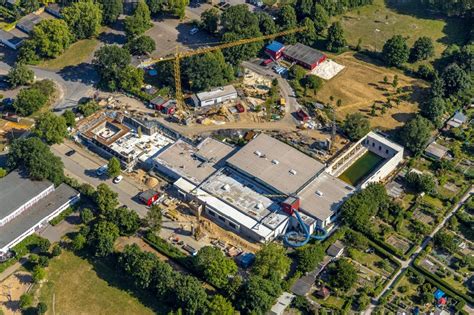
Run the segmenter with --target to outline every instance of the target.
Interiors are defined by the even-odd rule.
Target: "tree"
[[[181,20],[184,19],[185,15],[185,8],[189,5],[190,1],[188,0],[169,0],[168,2],[168,6],[171,12]]]
[[[151,27],[152,23],[151,22],[150,11],[147,5],[143,0],[139,0],[136,8],[132,16],[127,17],[125,20],[125,30],[127,37],[132,38],[142,34]]]
[[[324,83],[324,81],[319,77],[315,75],[309,75],[305,77],[305,83],[306,87],[312,89],[315,94],[321,89]]]
[[[133,39],[129,42],[126,45],[126,47],[132,55],[144,55],[149,54],[155,50],[156,48],[156,43],[150,36],[144,35],[141,36]]]
[[[40,115],[37,121],[34,129],[34,133],[45,141],[49,144],[53,144],[62,143],[64,138],[68,135],[66,121],[63,116],[57,116],[51,112],[47,112]]]
[[[162,223],[162,211],[160,207],[156,205],[152,205],[149,209],[148,211],[145,219],[147,226],[152,232],[157,233],[160,231]]]
[[[155,15],[163,11],[166,3],[166,1],[162,0],[146,0],[146,4],[147,4],[152,15]]]
[[[297,249],[298,270],[304,273],[309,272],[315,269],[318,263],[322,261],[325,255],[324,248],[318,244],[309,244]]]
[[[278,23],[280,27],[281,30],[287,30],[295,28],[297,25],[297,20],[295,10],[291,5],[284,5],[280,10],[278,18]],[[292,44],[296,43],[296,37],[294,33],[285,36],[282,38],[283,42],[290,44]]]
[[[417,39],[414,44],[410,51],[410,59],[413,61],[425,60],[433,56],[434,54],[434,46],[431,38],[424,36]]]
[[[222,295],[216,294],[218,295],[214,295],[209,303],[208,310],[208,314],[211,315],[231,315],[235,314],[235,311],[231,303],[225,299]]]
[[[36,63],[40,61],[40,59],[37,53],[37,51],[36,42],[31,39],[29,39],[24,41],[23,45],[20,47],[17,60],[18,63],[24,63],[29,64]]]
[[[183,310],[186,314],[194,314],[205,313],[206,306],[207,300],[207,295],[201,283],[195,277],[187,275],[177,274],[177,278],[175,283],[174,292],[174,299],[178,305],[182,306]]]
[[[324,7],[319,4],[316,4],[314,8],[313,20],[316,32],[319,34],[322,34],[329,24],[329,17]]]
[[[71,44],[73,41],[73,36],[64,20],[56,19],[45,19],[34,27],[31,38],[39,56],[50,58],[56,57],[63,53]]]
[[[71,244],[71,246],[74,251],[79,251],[83,249],[87,241],[87,240],[84,235],[80,234],[77,234],[73,240]]]
[[[415,172],[412,171],[405,176],[405,179],[408,185],[414,192],[418,194],[423,192],[430,193],[434,192],[435,188],[435,182],[432,176],[431,175],[423,174],[419,174]]]
[[[5,169],[0,167],[0,178],[1,178],[5,177],[8,173],[6,169],[5,171]]]
[[[47,96],[44,95],[39,89],[33,88],[28,88],[26,89],[22,89],[18,94],[16,99],[13,104],[13,106],[19,115],[24,116],[28,116],[32,114],[37,111],[45,105],[48,100]]]
[[[333,264],[329,268],[330,279],[329,282],[330,286],[335,289],[340,289],[345,292],[352,288],[352,287],[358,279],[357,272],[356,268],[350,263],[348,259],[343,258],[338,260]]]
[[[20,7],[23,8],[25,14],[28,14],[33,12],[39,9],[40,7],[40,3],[37,1],[39,0],[20,0]]]
[[[350,140],[354,141],[358,140],[367,134],[370,130],[370,124],[369,120],[359,113],[347,114],[343,124],[342,128],[345,133],[349,138]]]
[[[225,60],[221,50],[200,55],[194,56],[184,61],[184,69],[183,73],[192,90],[207,90],[212,87],[225,85],[234,78],[232,68]]]
[[[130,236],[136,233],[140,226],[140,219],[135,211],[131,210],[124,206],[122,206],[111,211],[106,214],[107,221],[114,223],[119,229],[120,235],[125,236]]]
[[[440,97],[433,97],[428,100],[428,101],[421,103],[421,114],[425,117],[433,122],[437,127],[441,127],[443,123],[442,118],[443,115],[446,110],[446,107],[444,99]]]
[[[144,72],[142,69],[134,67],[132,65],[128,65],[118,73],[118,83],[121,90],[130,92],[137,91],[142,87],[144,80]]]
[[[87,102],[80,105],[79,104],[78,110],[80,113],[84,115],[84,117],[87,117],[91,115],[100,109],[100,107],[97,102],[91,100]]]
[[[361,292],[357,297],[356,303],[357,305],[357,310],[360,311],[365,311],[366,309],[369,305],[371,300],[369,296],[368,296],[366,292]]]
[[[21,295],[19,301],[19,306],[21,310],[25,310],[29,307],[32,306],[33,301],[33,297],[32,294],[26,293],[25,293]]]
[[[10,69],[7,75],[7,79],[12,88],[23,85],[28,85],[32,83],[33,83],[35,77],[34,72],[25,65],[26,64],[20,63],[16,63],[15,66]]]
[[[110,189],[106,184],[102,183],[97,186],[96,194],[95,192],[94,200],[98,208],[100,214],[105,214],[114,210],[118,206],[118,202],[117,200],[118,194]]]
[[[335,22],[329,27],[328,31],[327,42],[326,46],[329,51],[337,52],[341,49],[345,47],[347,43],[344,36],[342,25],[339,22]]]
[[[144,289],[149,288],[153,281],[155,276],[155,269],[157,265],[162,264],[154,254],[149,252],[145,252],[140,249],[136,243],[132,245],[126,245],[123,251],[120,253],[118,261],[120,265],[123,269],[130,277],[134,282],[137,287]],[[162,281],[162,279],[157,278],[156,281]]]
[[[50,241],[48,239],[44,238],[40,238],[37,242],[37,244],[36,245],[39,252],[39,253],[47,254],[51,245]]]
[[[111,90],[117,90],[120,86],[120,80],[122,72],[131,61],[130,53],[126,49],[122,48],[117,45],[107,45],[109,46],[104,46],[95,52],[93,63],[98,71],[101,81],[102,85]]]
[[[93,227],[91,231],[88,236],[87,242],[89,246],[93,249],[94,255],[98,257],[103,257],[108,255],[112,253],[114,249],[114,245],[115,241],[119,236],[119,231],[118,227],[114,224],[110,222],[104,221],[98,221]]]
[[[112,157],[108,162],[107,175],[108,173],[109,178],[113,178],[121,174],[121,167],[120,162],[116,157]]]
[[[74,2],[69,6],[65,7],[62,13],[64,20],[75,37],[77,39],[84,39],[93,37],[98,35],[102,21],[102,12],[99,5],[91,0],[83,0],[78,2]]]
[[[119,15],[123,13],[123,1],[121,0],[99,0],[100,5],[101,3],[101,8],[102,12],[103,22],[108,25],[115,23],[118,19]]]
[[[68,108],[62,115],[66,123],[67,127],[75,127],[76,123],[75,119],[76,117],[74,113],[70,110]]]
[[[212,8],[205,10],[201,15],[201,21],[203,25],[204,29],[211,33],[216,33],[218,29],[220,16],[219,10],[216,8],[212,7]]]
[[[258,12],[254,14],[257,16],[259,28],[262,34],[264,35],[268,35],[273,34],[277,32],[277,27],[274,20],[273,19],[268,13],[264,12]]]
[[[39,302],[37,306],[37,314],[39,315],[44,314],[46,313],[48,309],[47,304],[43,302]]]
[[[299,34],[299,41],[304,44],[310,46],[312,46],[317,38],[317,35],[314,23],[310,18],[305,18],[302,23],[306,28],[305,32]]]
[[[470,88],[471,84],[470,78],[468,74],[460,67],[454,63],[444,69],[441,75],[444,85],[444,91],[446,96],[457,95],[462,92],[466,91]]]
[[[298,0],[296,3],[296,10],[299,20],[302,20],[307,17],[311,16],[313,9],[313,0]]]
[[[221,18],[221,22],[223,29],[222,41],[227,42],[232,42],[240,39],[257,37],[262,35],[259,25],[259,19],[257,15],[251,12],[246,4],[241,4],[239,5],[232,6],[222,13]],[[263,43],[261,42],[247,44],[229,48],[224,50],[224,55],[227,61],[233,65],[238,65],[243,60],[247,60],[255,56],[261,48]]]
[[[418,114],[415,118],[406,123],[400,131],[400,135],[401,143],[404,143],[405,146],[415,154],[420,154],[425,148],[430,138],[430,134],[433,127],[430,121],[423,117]]]
[[[394,35],[393,37],[386,41],[383,47],[382,51],[382,55],[386,63],[390,66],[394,66],[398,67],[408,61],[409,55],[409,49],[406,42],[406,39],[399,35]]]
[[[52,251],[51,253],[53,257],[55,257],[59,256],[62,252],[62,251],[61,247],[57,244],[53,246]]]
[[[33,137],[31,138],[15,140],[10,147],[7,164],[10,169],[19,168],[26,170],[28,176],[33,179],[40,180],[47,179],[54,183],[57,187],[64,179],[63,166],[61,159],[53,154],[50,150],[50,148],[37,137]]]
[[[286,276],[289,270],[291,262],[290,258],[286,254],[285,248],[280,245],[276,243],[270,243],[264,245],[256,254],[256,258],[255,263],[253,269],[254,274],[258,275],[264,278],[268,278],[274,275],[279,279],[281,279]]]
[[[194,261],[197,269],[204,277],[207,281],[213,285],[218,288],[223,288],[227,285],[229,277],[234,276],[237,271],[237,266],[234,261],[224,256],[221,250],[215,247],[207,246],[201,248],[196,256]]]
[[[236,304],[242,313],[247,314],[265,314],[271,307],[274,303],[275,299],[281,294],[281,286],[276,282],[270,280],[264,279],[259,276],[251,276],[242,287]]]
[[[45,269],[39,266],[35,266],[33,270],[32,276],[33,280],[34,283],[38,283],[45,278],[46,274]]]
[[[86,224],[86,225],[93,221],[95,217],[92,211],[88,208],[84,208],[80,213],[80,215],[82,223]]]
[[[454,235],[446,232],[438,232],[434,237],[434,243],[437,247],[445,250],[449,252],[450,253],[455,253],[458,247]]]

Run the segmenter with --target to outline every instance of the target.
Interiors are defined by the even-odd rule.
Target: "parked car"
[[[189,33],[190,35],[194,35],[199,32],[199,28],[195,27],[191,29]]]
[[[105,174],[108,168],[107,165],[104,165],[100,167],[96,170],[96,175],[99,176],[101,176]]]
[[[77,152],[74,150],[75,149],[71,150],[65,153],[66,156],[71,156],[75,154]]]
[[[123,178],[123,177],[124,176],[120,175],[118,176],[113,179],[113,183],[117,184],[121,182]]]
[[[196,256],[198,252],[197,250],[189,245],[184,245],[182,248],[192,256]]]

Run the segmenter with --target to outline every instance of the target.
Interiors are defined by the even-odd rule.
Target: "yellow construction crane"
[[[143,64],[146,67],[158,63],[168,61],[174,61],[175,94],[179,113],[184,107],[184,100],[182,91],[181,80],[180,60],[185,58],[214,51],[237,46],[266,40],[301,32],[305,31],[308,27],[299,27],[297,28],[291,29],[272,34],[251,38],[239,40],[209,47],[204,47],[188,51],[180,51],[177,46],[174,56],[162,58],[155,58]]]

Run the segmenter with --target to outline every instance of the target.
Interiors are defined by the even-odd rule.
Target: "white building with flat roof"
[[[204,107],[213,105],[217,105],[228,101],[237,99],[238,95],[236,90],[233,85],[226,85],[226,86],[215,88],[209,91],[202,92],[195,94],[194,102],[196,107]]]

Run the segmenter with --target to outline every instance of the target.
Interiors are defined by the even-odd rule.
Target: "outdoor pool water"
[[[384,161],[384,158],[370,151],[369,151],[364,154],[358,159],[345,171],[338,178],[349,184],[353,186],[356,186],[368,175]]]

